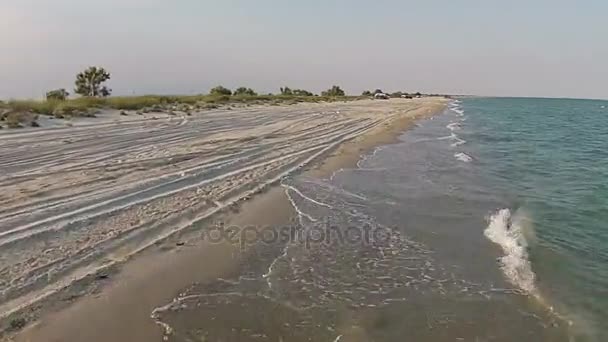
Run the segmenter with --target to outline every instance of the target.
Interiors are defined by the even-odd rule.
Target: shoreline
[[[147,249],[118,267],[118,269],[92,281],[93,287],[76,288],[76,294],[67,295],[68,300],[58,299],[59,303],[43,311],[41,319],[16,335],[16,341],[40,340],[57,341],[87,340],[94,341],[120,340],[145,341],[162,338],[162,329],[149,316],[157,305],[170,302],[181,290],[193,283],[203,283],[238,271],[239,260],[246,257],[247,253],[228,243],[210,244],[205,241],[182,245],[182,236],[176,236]],[[361,156],[372,151],[375,147],[392,143],[416,121],[441,112],[446,107],[448,100],[443,100],[412,111],[405,111],[362,135],[342,143],[335,149],[313,160],[301,170],[295,172],[316,177],[326,177],[339,169],[355,166]],[[263,226],[288,224],[294,216],[294,209],[287,199],[281,186],[275,183],[270,188],[246,201],[240,203],[238,212],[216,214],[204,220],[203,225],[212,225],[220,222],[231,225],[248,225]],[[73,325],[79,326],[78,331],[73,331]],[[52,314],[52,321],[47,317]]]

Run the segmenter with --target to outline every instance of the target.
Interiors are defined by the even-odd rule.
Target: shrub
[[[232,91],[220,85],[211,89],[210,92],[211,95],[223,95],[228,96],[232,95]]]
[[[214,94],[214,95],[204,98],[203,101],[207,103],[223,103],[227,102],[231,99],[230,96],[226,95],[222,95]]]
[[[326,91],[322,92],[322,96],[333,97],[345,96],[345,92],[338,86],[334,85],[334,86]]]
[[[11,320],[10,321],[9,326],[9,330],[12,331],[16,331],[20,330],[26,326],[27,322],[25,318],[18,317],[20,318],[14,318]]]
[[[47,101],[55,100],[60,101],[65,101],[69,95],[69,91],[68,93],[64,88],[60,89],[52,90],[46,93],[46,97]]]
[[[91,116],[86,113],[90,110],[95,107],[92,103],[85,98],[76,100],[72,101],[66,101],[61,103],[54,108],[52,115],[58,118],[64,118],[67,116]]]
[[[18,112],[14,111],[9,113],[5,116],[6,124],[7,122],[7,127],[12,128],[21,128],[27,126],[37,127],[39,126],[37,122],[38,118],[38,115],[27,112]]]
[[[234,91],[233,95],[240,96],[238,95],[245,96],[257,96],[257,94],[253,89],[244,87],[239,87]]]
[[[7,127],[10,128],[21,128],[22,126],[20,122],[19,117],[15,114],[17,113],[11,113],[6,117]]]
[[[293,95],[298,96],[314,96],[314,94],[313,93],[306,90],[300,89],[295,89],[292,91]]]
[[[293,91],[288,87],[281,87],[280,90],[281,95],[288,96],[289,96],[293,95]]]
[[[11,111],[22,112],[32,112],[42,114],[51,115],[54,109],[61,101],[54,100],[50,101],[44,101],[22,100],[12,100],[7,104]]]

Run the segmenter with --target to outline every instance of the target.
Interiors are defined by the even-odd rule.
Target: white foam
[[[287,189],[291,190],[298,194],[299,196],[308,201],[318,205],[326,207],[331,209],[334,208],[330,205],[313,199],[305,195],[299,190],[293,186],[282,183],[281,185]]]
[[[460,115],[460,116],[464,115],[464,111],[461,106],[461,102],[459,101],[454,101],[449,104],[448,108],[452,111]]]
[[[452,146],[450,147],[456,147],[464,144],[468,141],[459,138],[457,137],[455,139],[456,141],[450,145]]]
[[[517,286],[526,292],[533,295],[537,296],[537,290],[535,284],[535,275],[532,270],[528,255],[528,244],[526,227],[523,223],[524,216],[521,212],[512,215],[510,209],[502,209],[490,217],[489,224],[484,233],[487,238],[493,242],[501,246],[505,256],[500,258],[501,268],[510,282]]]
[[[454,122],[452,123],[451,123],[446,126],[450,131],[459,130],[461,127],[459,122]]]
[[[285,191],[286,194],[295,211],[297,212],[299,220],[301,225],[305,225],[304,224],[303,218],[307,218],[309,220],[313,222],[315,222],[318,220],[316,219],[310,215],[304,212],[298,207],[293,198],[289,192],[290,188],[286,188]]]
[[[445,136],[437,138],[437,140],[449,140],[458,138],[456,134],[452,133],[450,134],[452,135],[446,136]]]
[[[473,159],[473,158],[465,153],[461,152],[454,154],[454,156],[457,160],[468,163],[469,161],[470,163]]]

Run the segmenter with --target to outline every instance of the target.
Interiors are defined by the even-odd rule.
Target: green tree
[[[236,95],[255,96],[259,95],[253,90],[254,89],[244,87],[240,87],[236,89],[233,94]]]
[[[104,68],[92,66],[77,75],[75,85],[75,93],[83,96],[96,97],[103,97],[111,95],[111,89],[101,85],[110,79],[111,75]]]
[[[49,100],[54,100],[65,101],[69,95],[69,91],[68,93],[64,88],[60,89],[52,90],[46,93],[46,99]]]
[[[329,96],[334,97],[341,96],[345,96],[345,92],[338,86],[334,85],[332,88],[322,92],[322,96]]]
[[[232,91],[231,90],[220,85],[211,89],[210,92],[211,95],[225,95],[229,96],[232,95]]]
[[[376,89],[373,93],[373,95],[381,93],[385,93],[380,89]]]
[[[288,87],[287,86],[285,87],[281,87],[280,90],[281,95],[285,95],[288,96],[294,95],[292,90]]]
[[[366,91],[363,91],[361,95],[364,96],[372,96],[372,93],[368,90],[364,90]]]

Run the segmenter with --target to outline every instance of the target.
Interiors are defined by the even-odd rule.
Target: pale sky
[[[444,0],[417,1],[397,0],[215,0],[0,0],[0,99],[19,97],[39,98],[49,89],[66,88],[71,91],[76,73],[90,65],[102,66],[112,73],[110,85],[116,95],[202,93],[218,83],[232,88],[243,85],[264,92],[276,92],[283,85],[318,92],[336,83],[355,95],[366,89],[375,89],[485,95],[608,98],[608,0],[516,0],[504,1]]]

